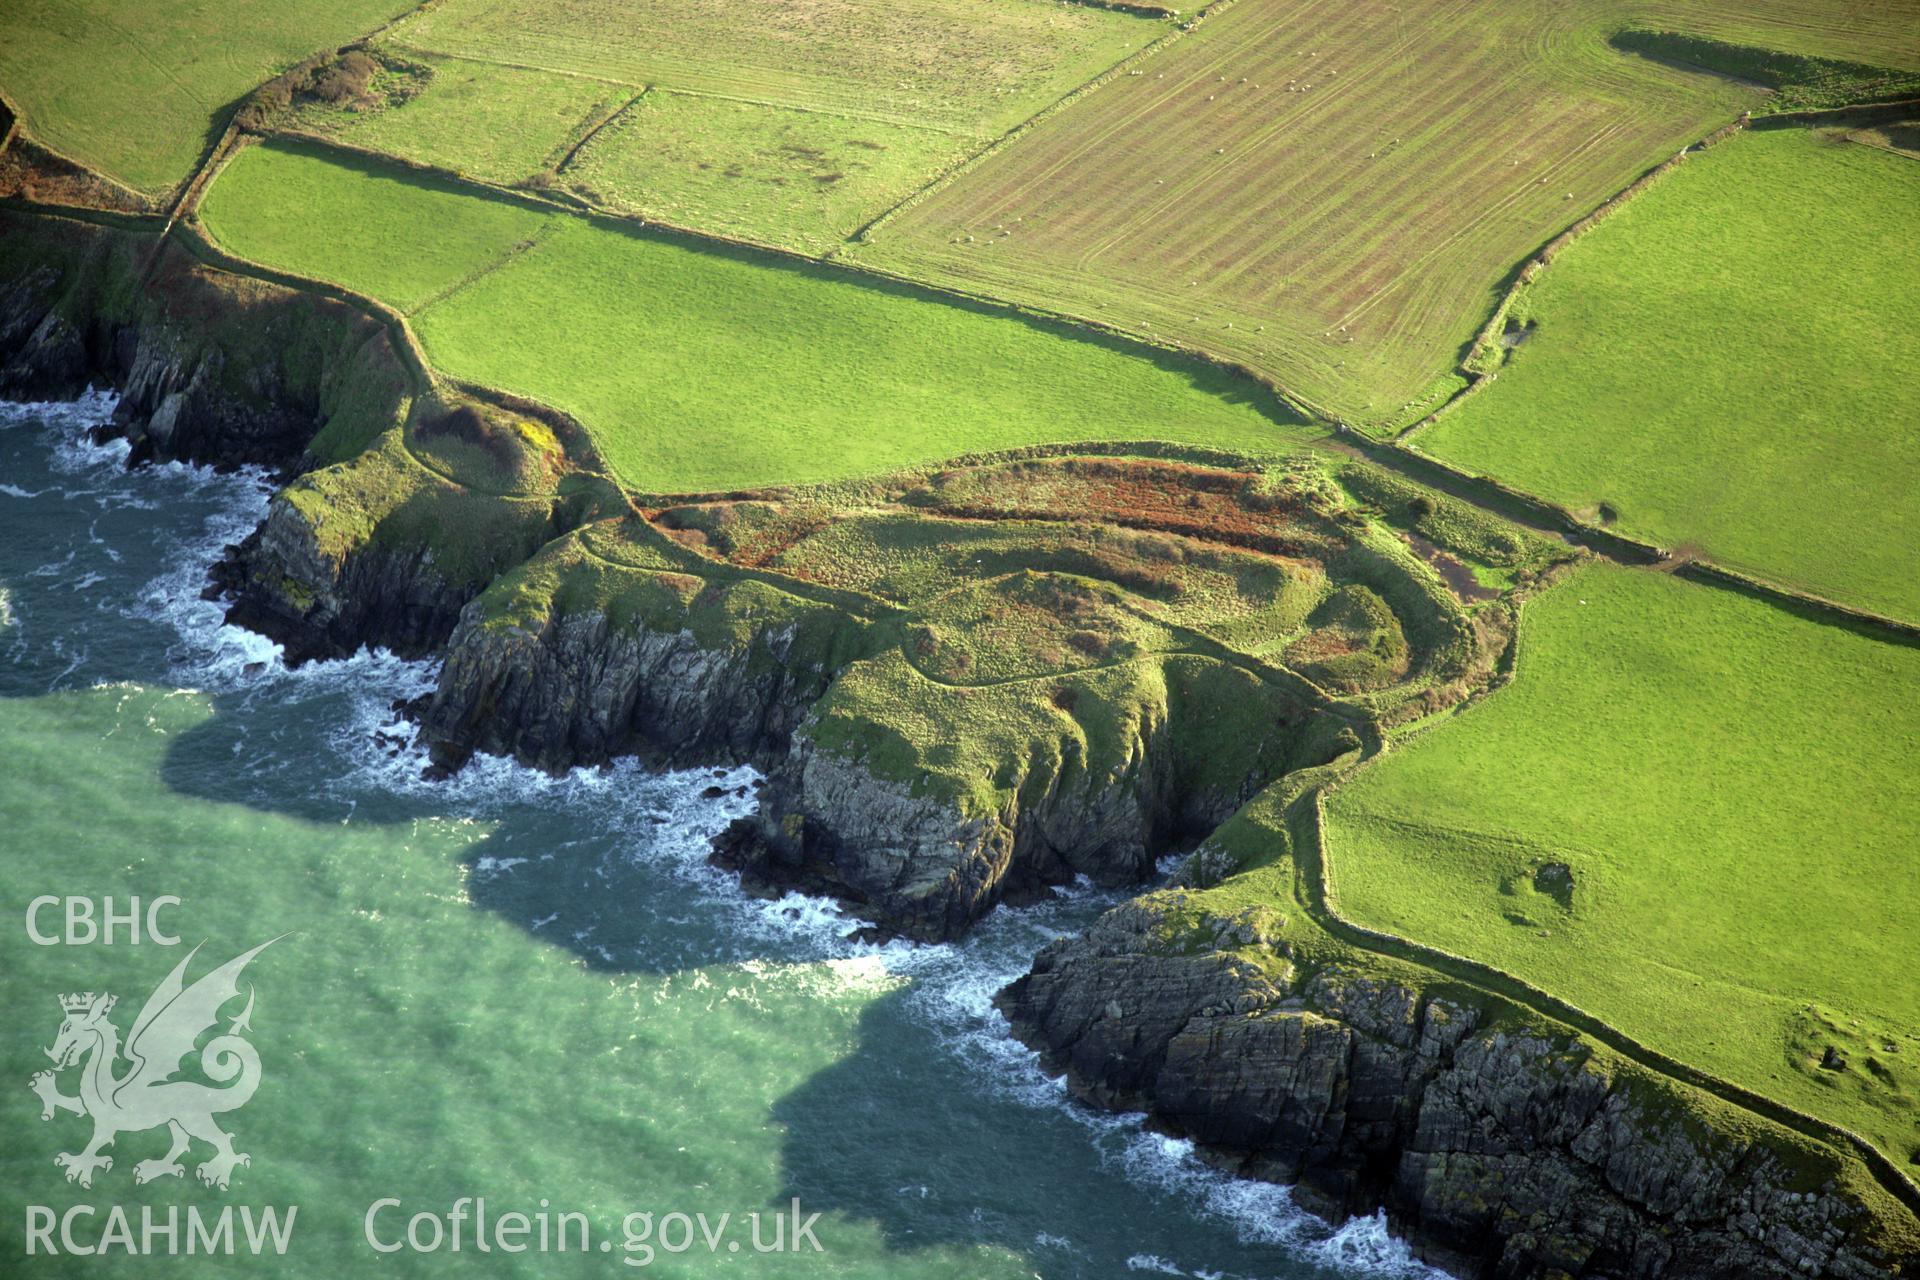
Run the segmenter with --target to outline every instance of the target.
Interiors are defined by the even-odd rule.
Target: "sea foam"
[[[750,958],[759,947],[778,951],[781,969],[845,991],[906,986],[906,1005],[943,1049],[961,1060],[978,1089],[1068,1117],[1083,1129],[1104,1160],[1130,1178],[1226,1225],[1246,1243],[1277,1246],[1305,1261],[1349,1275],[1442,1280],[1388,1232],[1383,1215],[1351,1220],[1336,1230],[1294,1205],[1283,1187],[1230,1176],[1199,1161],[1190,1143],[1151,1132],[1143,1115],[1103,1113],[1077,1104],[1032,1052],[1017,1042],[991,1001],[1048,941],[1075,932],[1122,896],[1076,883],[1035,907],[996,910],[961,942],[937,945],[858,942],[849,937],[862,923],[832,901],[794,893],[766,900],[745,894],[736,877],[707,863],[708,843],[734,819],[753,812],[756,774],[750,767],[653,773],[631,759],[555,777],[506,759],[481,754],[451,779],[426,781],[427,755],[392,706],[433,690],[438,665],[374,650],[290,668],[276,643],[225,623],[223,605],[200,598],[209,565],[260,523],[271,489],[268,475],[170,464],[127,474],[124,443],[94,444],[85,433],[112,413],[113,396],[93,392],[75,403],[7,407],[0,425],[30,417],[44,423],[56,470],[75,484],[63,497],[112,507],[158,507],[184,492],[218,497],[218,510],[166,557],[170,568],[152,580],[126,609],[132,617],[163,623],[176,639],[167,656],[175,682],[247,703],[260,697],[309,703],[329,713],[324,733],[345,768],[311,784],[343,799],[367,790],[426,801],[453,820],[483,820],[528,803],[558,809],[690,888],[696,901],[736,939],[748,970],[765,977],[772,962]],[[1205,1278],[1224,1274],[1188,1261],[1142,1254],[1127,1259],[1130,1270]],[[524,859],[481,858],[474,873],[511,876]],[[1071,1250],[1065,1238],[1041,1233],[1039,1247]]]

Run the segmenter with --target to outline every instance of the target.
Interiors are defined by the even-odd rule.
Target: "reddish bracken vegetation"
[[[154,206],[150,200],[116,185],[36,144],[29,138],[15,134],[0,155],[0,196],[16,197],[36,203],[100,209],[131,213],[153,212]]]
[[[647,512],[648,519],[670,538],[691,549],[744,566],[765,567],[798,542],[824,527],[832,518],[830,511],[806,504],[757,501],[701,503]]]
[[[1093,521],[1217,542],[1287,557],[1311,556],[1327,548],[1326,530],[1298,494],[1286,489],[1268,489],[1260,475],[1168,462],[1113,459],[1068,459],[1023,462],[939,473],[901,500],[955,518]]]

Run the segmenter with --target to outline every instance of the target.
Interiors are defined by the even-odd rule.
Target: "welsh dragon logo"
[[[213,1147],[213,1154],[195,1169],[200,1182],[226,1190],[235,1166],[250,1164],[250,1156],[234,1149],[232,1137],[217,1124],[214,1117],[243,1107],[253,1096],[261,1076],[258,1052],[244,1038],[254,1006],[250,987],[245,1008],[199,1050],[199,1065],[206,1078],[223,1087],[174,1078],[202,1034],[217,1024],[222,1006],[239,995],[237,980],[243,969],[276,938],[240,955],[187,986],[182,981],[197,946],[152,991],[121,1047],[119,1029],[108,1019],[118,999],[111,994],[79,993],[59,997],[64,1018],[54,1045],[46,1051],[56,1066],[33,1076],[28,1085],[42,1099],[42,1120],[51,1120],[57,1110],[88,1116],[94,1124],[92,1139],[81,1152],[55,1155],[68,1180],[89,1188],[96,1172],[112,1169],[112,1158],[101,1153],[120,1134],[167,1125],[172,1143],[164,1158],[138,1161],[133,1170],[136,1184],[185,1173],[180,1159],[195,1138]],[[80,1063],[79,1096],[61,1094],[56,1074]],[[123,1073],[115,1070],[123,1057],[129,1065]]]

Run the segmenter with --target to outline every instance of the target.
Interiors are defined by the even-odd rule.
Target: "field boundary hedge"
[[[1654,165],[1602,203],[1555,235],[1516,269],[1514,277],[1454,371],[1466,380],[1466,385],[1425,416],[1389,438],[1393,443],[1410,446],[1414,438],[1497,378],[1497,368],[1485,368],[1490,356],[1498,352],[1506,321],[1515,302],[1559,254],[1684,163],[1688,157],[1727,140],[1749,126],[1752,117],[1747,115],[1721,126]]]
[[[435,382],[431,367],[403,315],[380,300],[357,292],[337,282],[252,262],[228,251],[203,230],[196,221],[175,223],[167,235],[204,265],[234,275],[262,280],[288,289],[315,293],[367,312],[385,325],[408,370],[416,396],[432,392]]]
[[[1329,421],[1326,415],[1297,403],[1271,380],[1237,362],[1223,360],[1188,347],[1149,342],[1108,325],[872,269],[743,240],[697,232],[670,224],[596,210],[582,210],[544,194],[502,187],[432,166],[293,130],[287,134],[299,148],[343,154],[368,165],[417,174],[471,193],[474,198],[503,200],[526,208],[578,217],[622,234],[659,237],[708,252],[719,246],[752,257],[845,273],[852,281],[884,281],[931,298],[956,299],[1009,316],[1086,329],[1142,349],[1164,351],[1221,368],[1268,391],[1307,425]],[[1332,419],[1341,441],[1371,462],[1508,519],[1636,567],[1663,566],[1673,559],[1665,549],[1582,520],[1565,508],[1490,477],[1473,474],[1396,441],[1381,441]],[[1878,635],[1909,643],[1920,642],[1920,627],[1696,559],[1680,569],[1697,581],[1752,590],[1778,602],[1794,602]],[[221,250],[223,269],[245,274],[272,272],[287,282],[309,280],[339,297],[359,299],[398,322],[403,343],[425,379],[456,386],[497,404],[536,404],[503,389],[458,381],[434,372],[404,315],[336,283],[255,266]],[[1681,160],[1685,152],[1663,163],[1549,243],[1535,261],[1548,260]],[[1747,125],[1743,119],[1723,127],[1688,151],[1726,139]],[[563,411],[541,405],[589,440],[585,427]],[[222,154],[222,165],[252,141],[250,135]]]
[[[1470,472],[1443,460],[1396,443],[1377,441],[1348,430],[1340,439],[1368,461],[1512,521],[1587,548],[1617,562],[1634,567],[1663,569],[1695,583],[1750,594],[1814,620],[1849,627],[1879,640],[1920,647],[1920,624],[1838,601],[1703,557],[1678,560],[1665,548],[1582,520],[1568,509],[1491,477]]]
[[[1813,593],[1786,586],[1709,559],[1692,559],[1678,566],[1673,575],[1698,583],[1750,595],[1814,621],[1843,625],[1866,633],[1877,639],[1910,647],[1920,647],[1920,625],[1828,599]]]
[[[502,389],[454,377],[434,369],[405,315],[384,302],[332,281],[257,264],[226,251],[195,222],[177,223],[170,236],[205,266],[238,276],[263,280],[286,288],[317,293],[347,305],[356,306],[381,321],[408,371],[415,398],[430,396],[444,389],[541,422],[560,434],[580,471],[612,486],[629,509],[637,511],[631,490],[611,474],[589,432],[570,413]],[[405,452],[417,465],[451,484],[477,492],[487,492],[467,480],[450,475],[421,458],[404,438]],[[546,501],[544,495],[491,492],[490,496],[510,500]]]
[[[1085,7],[1133,14],[1148,18],[1159,19],[1179,16],[1180,10],[1144,0],[1068,0],[1069,3]]]
[[[156,213],[134,213],[83,206],[46,203],[15,195],[0,195],[0,207],[31,215],[85,223],[120,231],[157,235],[164,224],[163,216]]]
[[[597,209],[582,209],[541,193],[502,187],[447,170],[296,130],[275,134],[307,149],[344,154],[362,163],[420,175],[468,191],[476,198],[502,200],[532,209],[580,217],[623,234],[656,236],[710,251],[717,245],[743,254],[845,273],[855,281],[880,281],[1027,320],[1091,330],[1107,338],[1209,364],[1241,377],[1271,394],[1306,425],[1332,422],[1339,442],[1369,461],[1502,517],[1635,567],[1663,566],[1673,559],[1665,549],[1582,520],[1565,508],[1487,476],[1473,474],[1404,444],[1410,431],[1393,440],[1378,440],[1292,397],[1269,378],[1242,365],[1181,345],[1149,341],[1099,321],[1014,303],[873,268]],[[202,261],[230,273],[264,279],[292,288],[311,288],[374,312],[390,327],[418,384],[425,390],[444,384],[511,410],[538,416],[591,443],[591,434],[570,414],[499,388],[461,381],[434,371],[403,313],[335,282],[252,263],[218,247],[198,226],[193,209],[175,210],[187,216],[167,225],[166,235],[181,239]],[[1691,560],[1673,570],[1701,583],[1744,591],[1902,643],[1920,643],[1920,625],[1850,606],[1705,560]],[[1535,273],[1563,249],[1696,150],[1724,140],[1751,123],[1743,118],[1719,129],[1653,169],[1548,243],[1528,264]],[[235,126],[189,185],[201,195],[238,152],[263,138]],[[159,215],[115,215],[75,207],[71,215],[130,230],[147,230]],[[65,208],[0,196],[0,204],[47,212]],[[1522,283],[1518,280],[1485,328],[1490,332],[1501,320]],[[1901,113],[1908,103],[1837,110]],[[1436,418],[1478,387],[1476,381],[1434,414]],[[1133,56],[1142,57],[1162,47],[1171,34]],[[596,446],[592,456],[608,477]],[[1219,0],[1207,13],[1234,2]],[[1087,441],[1062,448],[1088,448]],[[1138,452],[1151,441],[1130,445]]]
[[[1370,462],[1514,522],[1571,543],[1589,548],[1609,558],[1634,567],[1657,567],[1670,559],[1668,553],[1656,546],[1579,519],[1569,509],[1490,477],[1472,473],[1445,461],[1392,442],[1381,442],[1349,428],[1342,428],[1341,442]]]
[[[1142,458],[1245,471],[1261,471],[1276,460],[1202,445],[1155,439],[1113,441],[1096,439],[1011,446],[1006,449],[975,451],[950,455],[932,463],[906,465],[883,476],[929,475],[945,470],[993,466],[1008,463],[1059,458]],[[806,492],[862,482],[858,480],[799,485],[770,484],[745,488],[667,493],[636,491],[638,497],[671,499],[675,505],[747,500],[778,492]]]
[[[1496,350],[1512,306],[1560,254],[1684,163],[1690,156],[1724,142],[1746,130],[1768,130],[1845,123],[1872,123],[1910,118],[1920,107],[1920,99],[1785,112],[1758,118],[1747,115],[1716,130],[1654,167],[1547,243],[1521,267],[1459,368],[1470,382],[1429,415],[1385,442],[1348,428],[1347,434],[1372,460],[1412,475],[1416,467],[1447,479],[1427,482],[1465,499],[1574,539],[1625,563],[1655,565],[1673,559],[1665,549],[1582,520],[1565,507],[1513,487],[1494,477],[1470,472],[1418,449],[1414,438],[1497,379],[1498,371],[1476,369],[1484,354]],[[1700,583],[1744,591],[1811,616],[1826,614],[1828,618],[1900,644],[1920,644],[1920,624],[1837,601],[1758,572],[1737,568],[1711,557],[1690,557],[1672,572]]]
[[[558,160],[541,173],[557,179],[593,140],[656,91],[652,84],[639,86],[638,91],[585,130],[578,139],[572,142]]]
[[[1308,855],[1300,860],[1308,891],[1306,906],[1320,924],[1341,941],[1392,958],[1416,963],[1509,1000],[1600,1043],[1641,1066],[1692,1087],[1800,1135],[1857,1156],[1881,1186],[1920,1220],[1920,1186],[1877,1146],[1847,1127],[1819,1118],[1672,1057],[1637,1040],[1601,1018],[1498,967],[1392,933],[1356,923],[1340,913],[1331,857],[1325,838],[1324,799],[1369,761],[1387,753],[1384,743],[1376,743],[1355,768],[1311,791],[1295,809],[1306,839],[1294,843]]]
[[[182,188],[167,217],[166,228],[169,232],[180,219],[196,217],[199,205],[207,189],[236,153],[247,145],[248,137],[236,122],[230,121],[200,166],[196,168]]]
[[[1303,427],[1325,426],[1336,421],[1328,413],[1286,390],[1265,374],[1191,346],[1145,337],[1096,318],[1024,304],[952,285],[933,282],[874,265],[821,256],[717,232],[695,230],[676,223],[617,212],[560,194],[497,185],[465,174],[294,128],[252,137],[261,142],[287,141],[310,150],[337,152],[363,164],[401,170],[463,189],[474,198],[503,200],[532,209],[571,215],[620,234],[661,238],[704,253],[729,250],[751,257],[769,258],[780,264],[842,272],[853,282],[870,287],[886,285],[912,290],[931,299],[963,304],[1026,321],[1086,332],[1145,351],[1172,355],[1230,373],[1273,397],[1283,411]],[[1233,0],[1218,0],[1215,9]]]
[[[1803,96],[1819,82],[1805,77],[1806,73],[1823,71],[1850,74],[1853,81],[1822,92],[1822,96],[1860,95],[1842,106],[1886,100],[1894,95],[1911,96],[1920,81],[1920,71],[1874,65],[1823,55],[1803,54],[1675,30],[1633,26],[1613,33],[1608,42],[1616,49],[1668,64],[1763,87],[1771,96],[1762,106],[1762,115],[1791,114],[1804,108],[1774,111],[1771,104],[1782,97]]]
[[[1748,127],[1755,129],[1775,129],[1803,125],[1815,126],[1848,123],[1870,123],[1895,122],[1912,117],[1920,108],[1920,97],[1910,97],[1881,103],[1861,103],[1828,108],[1811,108],[1769,114],[1751,119]]]
[[[1620,210],[1629,200],[1649,189],[1693,155],[1726,141],[1744,130],[1764,130],[1849,123],[1876,123],[1903,120],[1920,110],[1920,97],[1889,102],[1805,109],[1754,117],[1750,112],[1714,130],[1649,170],[1558,234],[1516,269],[1516,274],[1454,372],[1467,379],[1468,384],[1427,415],[1389,438],[1395,443],[1410,445],[1414,437],[1497,377],[1497,369],[1483,369],[1486,356],[1496,350],[1513,304],[1561,252]]]
[[[1307,907],[1330,933],[1347,943],[1456,977],[1587,1035],[1633,1061],[1814,1140],[1855,1153],[1887,1192],[1920,1218],[1920,1188],[1877,1147],[1848,1128],[1806,1114],[1646,1046],[1592,1014],[1494,966],[1351,921],[1339,913],[1330,855],[1325,842],[1324,799],[1343,779],[1335,779],[1311,791],[1299,811],[1309,825],[1302,870],[1308,884]],[[323,296],[373,315],[388,329],[420,396],[444,385],[566,423],[572,430],[582,430],[571,415],[512,393],[435,375],[404,316],[384,303],[327,280],[257,264],[227,252],[190,221],[173,223],[157,244],[171,239],[205,267]],[[1390,444],[1368,440],[1362,451],[1417,458],[1446,479],[1426,484],[1465,499],[1454,487],[1491,488],[1505,500],[1547,515],[1549,524],[1566,523],[1579,535],[1611,540],[1649,564],[1666,557],[1658,549],[1582,524],[1561,508]],[[1695,562],[1679,570],[1694,579],[1755,592],[1775,601],[1796,603],[1817,613],[1842,612],[1920,643],[1920,628],[1772,586],[1713,565]],[[149,228],[159,215],[139,217],[10,201],[38,214],[123,227],[130,220],[140,229]],[[1377,731],[1370,731],[1365,763],[1387,751]],[[1247,670],[1246,658],[1222,646],[1223,658]],[[637,512],[631,490],[615,481],[630,510]],[[1290,673],[1311,691],[1327,696],[1306,677]],[[586,548],[582,549],[616,567],[632,568]],[[1517,660],[1523,627],[1516,630],[1513,651]],[[1259,675],[1271,677],[1275,670],[1259,663]],[[1036,446],[1067,450],[1081,445]]]

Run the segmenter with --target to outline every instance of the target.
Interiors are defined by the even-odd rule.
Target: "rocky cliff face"
[[[823,634],[852,624],[829,611],[781,617],[720,640],[700,638],[685,617],[662,615],[615,622],[603,611],[551,614],[530,624],[501,625],[481,599],[471,606],[451,639],[442,678],[422,723],[438,763],[457,768],[474,750],[507,755],[551,771],[631,753],[663,763],[723,760],[755,763],[768,773],[759,813],[736,824],[719,843],[715,859],[767,892],[796,888],[835,896],[888,931],[926,940],[956,937],[993,906],[1084,873],[1110,883],[1137,883],[1150,872],[1154,854],[1177,823],[1221,818],[1243,798],[1236,794],[1185,795],[1173,782],[1167,725],[1150,726],[1116,771],[1064,770],[1019,779],[998,812],[972,812],[949,792],[880,776],[865,762],[822,747],[811,732],[816,710],[860,651],[858,642]],[[728,609],[724,587],[707,608]]]
[[[592,507],[591,499],[501,499],[456,485],[410,460],[396,436],[412,402],[413,382],[380,320],[343,302],[208,269],[176,246],[84,223],[0,214],[26,259],[0,287],[0,396],[30,400],[72,397],[91,385],[115,386],[121,395],[109,430],[132,443],[130,463],[176,460],[221,466],[262,465],[291,477],[260,528],[214,569],[214,583],[233,602],[230,617],[281,642],[293,662],[345,654],[370,644],[417,656],[444,645],[464,606],[492,577],[524,559]],[[350,476],[316,477],[328,463]]]
[[[1153,895],[1111,911],[1082,937],[1052,944],[998,1000],[1016,1032],[1094,1106],[1144,1110],[1239,1173],[1297,1185],[1296,1196],[1309,1208],[1336,1218],[1385,1206],[1393,1223],[1429,1260],[1462,1276],[1722,1280],[1819,1276],[1885,1280],[1890,1262],[1851,1242],[1864,1211],[1829,1184],[1814,1185],[1769,1150],[1715,1130],[1628,1068],[1603,1063],[1580,1041],[1500,1025],[1472,1006],[1335,968],[1303,974],[1268,937],[1257,914],[1224,923],[1223,936],[1198,949],[1169,940],[1165,895]]]
[[[114,427],[133,444],[132,461],[179,460],[226,466],[257,464],[283,469],[298,463],[307,444],[332,416],[332,384],[346,376],[365,376],[364,363],[394,363],[378,323],[342,303],[208,271],[175,247],[93,226],[11,216],[5,224],[8,233],[33,238],[41,252],[0,286],[0,396],[23,400],[72,398],[91,384],[120,389]]]
[[[455,769],[476,751],[510,756],[554,773],[632,753],[666,764],[723,760],[771,765],[783,751],[793,730],[830,681],[833,671],[792,663],[796,626],[771,627],[738,646],[703,646],[689,630],[618,626],[603,612],[550,616],[536,627],[488,625],[478,606],[471,608],[448,643],[446,666],[423,723],[436,763]]]
[[[819,751],[801,738],[772,771],[757,814],[737,821],[716,844],[715,863],[740,873],[750,888],[773,893],[789,888],[836,897],[879,923],[882,931],[931,941],[956,937],[1001,900],[1020,897],[1048,879],[1033,846],[1020,847],[999,820],[966,815],[937,797],[916,794],[910,785],[879,778],[858,763]]]
[[[1174,767],[1181,745],[1164,707],[1143,705],[1135,735],[1108,761],[1085,763],[1068,754],[1035,753],[1005,787],[1001,804],[987,811],[962,806],[933,789],[876,776],[864,763],[821,748],[803,728],[771,770],[759,813],[738,822],[721,843],[717,861],[764,885],[830,893],[874,918],[887,930],[930,941],[958,937],[1001,901],[1019,903],[1082,875],[1105,885],[1136,885],[1152,876],[1156,857],[1185,833],[1209,830],[1273,776],[1259,767],[1216,788],[1185,784]]]
[[[454,769],[479,750],[555,771],[631,753],[660,763],[749,762],[767,773],[759,811],[726,833],[716,859],[766,891],[794,888],[836,896],[885,930],[920,939],[954,938],[996,905],[1084,875],[1112,884],[1139,884],[1171,842],[1219,823],[1266,783],[1335,737],[1322,695],[1191,654],[1156,655],[1008,685],[954,686],[921,674],[906,654],[915,625],[872,600],[819,599],[795,583],[741,576],[688,557],[643,524],[633,520],[596,527],[554,544],[470,605],[451,639],[439,686],[422,721],[439,765]],[[1222,698],[1265,711],[1274,731],[1221,743],[1210,713]]]
[[[448,580],[423,546],[388,548],[368,543],[344,548],[328,544],[310,517],[283,494],[272,499],[266,520],[213,570],[214,583],[231,602],[227,620],[280,642],[290,664],[351,654],[363,646],[385,647],[407,656],[425,655],[442,645],[475,588]]]
[[[120,328],[113,337],[110,370],[122,396],[115,410],[115,423],[132,445],[132,462],[179,460],[234,465],[249,464],[283,468],[299,458],[324,417],[316,398],[290,386],[273,365],[232,368],[226,349],[184,342],[169,325]],[[229,385],[229,379],[245,383],[243,390]]]
[[[1886,1267],[1852,1243],[1860,1208],[1760,1145],[1714,1129],[1574,1043],[1493,1023],[1476,1007],[1336,969],[1300,971],[1257,914],[1227,923],[1203,945],[1171,944],[1153,898],[1110,912],[1085,937],[1053,945],[1001,999],[1012,1024],[1095,1106],[1146,1109],[1241,1173],[1298,1184],[1301,1199],[1334,1217],[1386,1204],[1397,1226],[1437,1261],[1465,1275],[1511,1277],[1881,1277]],[[316,471],[276,498],[266,521],[222,570],[239,620],[285,640],[297,658],[347,652],[367,642],[423,653],[452,638],[425,729],[444,765],[494,750],[555,770],[636,750],[670,761],[749,760],[770,774],[762,812],[730,833],[718,856],[761,884],[831,891],[908,935],[949,938],[998,902],[1081,872],[1117,882],[1138,879],[1169,836],[1219,821],[1283,761],[1239,769],[1196,787],[1166,716],[1145,715],[1117,765],[1095,770],[1036,755],[996,810],[963,809],[937,791],[890,778],[816,740],[817,711],[862,648],[816,616],[776,618],[717,642],[686,620],[616,621],[605,611],[557,612],[522,627],[491,624],[474,598],[487,581],[585,517],[562,506],[458,496],[406,459],[371,457],[327,490]],[[0,213],[0,232],[31,231],[51,248],[33,261],[10,255],[0,293],[0,397],[58,399],[96,382],[123,388],[121,424],[140,457],[308,469],[315,433],[343,419],[346,383],[374,387],[372,415],[391,419],[391,352],[353,309],[149,256],[151,244],[100,230]]]
[[[11,280],[0,283],[0,398],[25,401],[67,399],[79,395],[86,387],[92,367],[86,344],[77,328],[54,308],[62,273],[52,265],[42,264]]]

